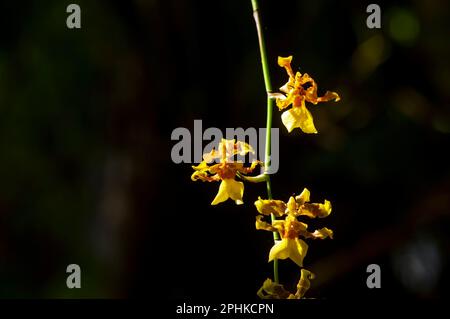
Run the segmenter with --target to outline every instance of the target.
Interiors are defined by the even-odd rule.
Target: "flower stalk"
[[[264,173],[266,176],[266,186],[268,199],[272,199],[271,179],[268,173],[271,163],[271,140],[272,118],[274,100],[272,97],[272,90],[266,46],[262,29],[261,20],[259,12],[258,0],[251,0],[253,12],[253,16],[255,21],[257,31],[263,74],[266,92],[267,94],[267,108],[266,131],[265,153],[264,166]],[[273,263],[274,271],[274,279],[275,283],[279,283],[278,266],[278,259],[274,259]],[[273,235],[274,243],[281,239],[278,232],[274,231]],[[272,223],[276,220],[275,216],[271,214]]]
[[[244,175],[239,172],[237,172],[236,176],[240,178],[242,180],[248,182],[255,183],[266,182],[269,175],[265,174],[261,174],[256,176],[248,176]]]

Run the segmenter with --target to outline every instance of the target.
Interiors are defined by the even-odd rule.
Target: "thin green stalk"
[[[264,174],[261,174],[257,176],[248,176],[244,175],[239,172],[237,172],[236,175],[237,176],[242,180],[247,182],[258,183],[262,182],[266,182],[267,180],[268,175]]]
[[[265,161],[264,159],[265,167],[264,173],[267,177],[266,182],[268,199],[272,199],[271,181],[268,172],[270,166],[271,150],[271,136],[272,120],[273,100],[270,96],[272,89],[266,49],[264,38],[262,31],[261,21],[259,13],[258,0],[251,0],[254,18],[256,25],[259,43],[262,67],[266,92],[267,94],[267,111],[266,132],[265,155]],[[274,281],[279,284],[278,267],[278,260],[274,259]],[[274,242],[280,239],[278,232],[273,232]],[[276,217],[272,214],[271,217],[273,223]]]

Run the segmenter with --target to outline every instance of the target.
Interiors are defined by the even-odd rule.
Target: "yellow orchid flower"
[[[264,282],[262,287],[258,290],[257,295],[262,299],[287,299],[291,294],[290,292],[285,289],[283,285],[274,282],[269,278],[267,278]]]
[[[305,133],[318,133],[314,125],[314,124],[312,115],[306,107],[305,102],[309,102],[315,104],[332,100],[336,102],[340,100],[339,95],[335,92],[328,91],[321,97],[317,97],[317,83],[306,73],[302,75],[299,71],[294,74],[291,66],[292,56],[288,57],[278,57],[278,64],[280,67],[284,67],[289,77],[288,82],[280,88],[280,91],[286,94],[274,94],[276,97],[276,103],[279,109],[282,110],[292,104],[292,108],[284,112],[281,117],[283,123],[289,132],[298,127]]]
[[[291,196],[288,203],[278,200],[264,200],[260,198],[255,202],[255,206],[261,215],[257,216],[255,225],[257,230],[265,230],[279,233],[282,239],[276,242],[269,252],[269,262],[275,259],[285,259],[289,258],[301,268],[303,265],[303,261],[308,249],[308,245],[299,236],[306,238],[320,239],[324,239],[328,237],[333,238],[333,231],[325,227],[311,233],[307,231],[308,225],[297,220],[297,216],[306,216],[310,218],[318,217],[321,218],[328,216],[331,212],[331,203],[325,199],[324,204],[308,203],[310,199],[310,192],[305,188],[301,194],[295,197]],[[285,220],[275,220],[272,224],[262,221],[263,215],[269,215],[274,214],[277,218],[286,215]]]
[[[244,167],[244,163],[233,161],[233,156],[238,155],[244,156],[249,152],[254,153],[254,152],[251,146],[244,142],[239,141],[222,139],[222,140],[219,144],[218,150],[214,149],[209,153],[203,154],[203,161],[197,166],[192,166],[195,171],[191,176],[191,180],[195,181],[199,180],[211,182],[216,181],[221,181],[217,195],[211,203],[211,205],[216,205],[230,198],[238,205],[243,204],[244,183],[235,180],[236,173],[239,172],[243,174],[247,174],[253,171],[260,162],[256,160],[252,162],[251,167]],[[208,163],[216,159],[220,159],[220,163],[212,165],[208,165]]]
[[[300,234],[306,232],[307,225],[297,221],[295,217],[291,215],[288,215],[285,220],[275,220],[272,225],[263,221],[262,220],[262,215],[256,216],[256,229],[263,230],[279,232],[281,236],[281,240],[277,241],[271,249],[269,253],[269,262],[275,259],[285,259],[289,258],[301,268],[303,265],[303,261],[308,249],[308,245],[302,239],[298,238]]]
[[[288,291],[280,284],[274,282],[269,278],[264,282],[262,286],[256,294],[262,299],[301,299],[305,294],[310,287],[310,280],[314,279],[315,275],[311,272],[305,269],[301,269],[301,273],[300,278],[297,285],[297,291],[293,294]]]

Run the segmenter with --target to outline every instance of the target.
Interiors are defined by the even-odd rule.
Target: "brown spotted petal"
[[[316,203],[306,203],[300,206],[299,213],[299,215],[302,215],[307,216],[311,218],[317,218],[315,217],[322,218],[326,217],[331,213],[332,209],[331,202],[325,199],[324,204]]]
[[[280,217],[284,215],[287,207],[285,203],[283,201],[279,200],[264,200],[260,198],[254,203],[259,213],[265,215],[269,215],[273,214],[278,217]]]

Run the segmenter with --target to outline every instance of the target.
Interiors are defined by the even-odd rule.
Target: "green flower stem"
[[[236,174],[241,180],[254,183],[266,182],[268,177],[268,175],[266,174],[261,174],[257,176],[248,176],[244,175],[239,172],[236,173]]]
[[[261,21],[259,13],[259,6],[257,0],[251,0],[254,18],[256,25],[259,43],[262,67],[266,92],[267,94],[267,111],[266,132],[265,155],[265,160],[264,160],[266,180],[268,199],[272,199],[272,193],[270,177],[268,171],[270,166],[271,150],[271,135],[272,121],[273,99],[271,95],[272,91],[269,68],[265,43],[262,31]],[[279,284],[278,267],[278,260],[274,259],[274,281]],[[274,243],[275,242],[280,239],[278,232],[273,232]],[[272,214],[271,214],[272,224],[276,217]]]

